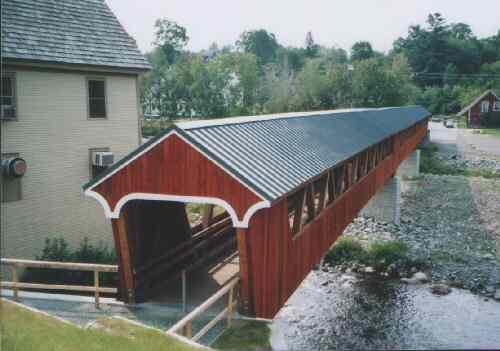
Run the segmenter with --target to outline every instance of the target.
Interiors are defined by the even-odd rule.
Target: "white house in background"
[[[1,116],[1,229],[3,257],[31,258],[40,253],[47,237],[63,237],[71,245],[77,245],[85,236],[95,243],[102,241],[112,245],[112,233],[109,221],[104,218],[100,205],[82,194],[82,185],[115,159],[119,159],[141,144],[140,124],[141,116],[138,92],[138,77],[151,68],[134,41],[126,32],[103,0],[2,0],[2,53]]]

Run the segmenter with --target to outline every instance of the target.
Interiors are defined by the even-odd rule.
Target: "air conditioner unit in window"
[[[93,161],[93,166],[103,167],[107,167],[111,166],[114,162],[114,154],[111,152],[94,152],[92,157]]]

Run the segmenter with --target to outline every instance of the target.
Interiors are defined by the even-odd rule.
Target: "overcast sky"
[[[134,0],[105,0],[126,29],[137,41],[142,52],[151,50],[153,38],[155,20],[160,17],[165,17],[186,27],[190,40],[188,48],[194,50],[206,49],[214,41],[220,45],[233,44],[243,30],[264,28],[274,33],[282,45],[304,46],[306,31],[312,31],[316,42],[325,46],[335,46],[348,49],[358,40],[369,40],[377,51],[387,51],[391,48],[393,41],[406,33],[409,25],[423,23],[430,12],[439,12],[450,22],[464,22],[472,26],[474,33],[480,37],[494,35],[500,28],[500,0],[260,0]]]

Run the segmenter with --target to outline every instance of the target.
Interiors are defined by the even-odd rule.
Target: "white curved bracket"
[[[98,201],[104,209],[105,215],[108,218],[119,218],[122,207],[130,200],[142,200],[165,201],[171,201],[187,203],[213,204],[224,208],[231,217],[234,227],[239,228],[247,228],[250,220],[254,213],[263,208],[270,208],[270,201],[261,201],[256,203],[249,208],[244,215],[243,220],[240,221],[233,207],[227,202],[221,199],[212,197],[185,196],[179,195],[170,195],[147,193],[131,193],[123,197],[118,201],[113,210],[110,207],[107,201],[103,196],[96,192],[89,189],[85,191],[85,195],[92,197]]]

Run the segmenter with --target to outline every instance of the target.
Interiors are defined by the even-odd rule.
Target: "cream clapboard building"
[[[93,166],[92,156],[99,151],[110,151],[116,161],[140,145],[140,114],[138,88],[139,76],[150,68],[148,63],[138,49],[134,39],[128,35],[103,0],[2,0],[2,52],[1,133],[2,175],[1,212],[2,257],[31,258],[41,253],[46,237],[63,237],[70,245],[77,246],[85,236],[95,243],[102,241],[112,246],[112,233],[110,223],[106,220],[98,203],[82,194],[82,186],[101,168]]]

